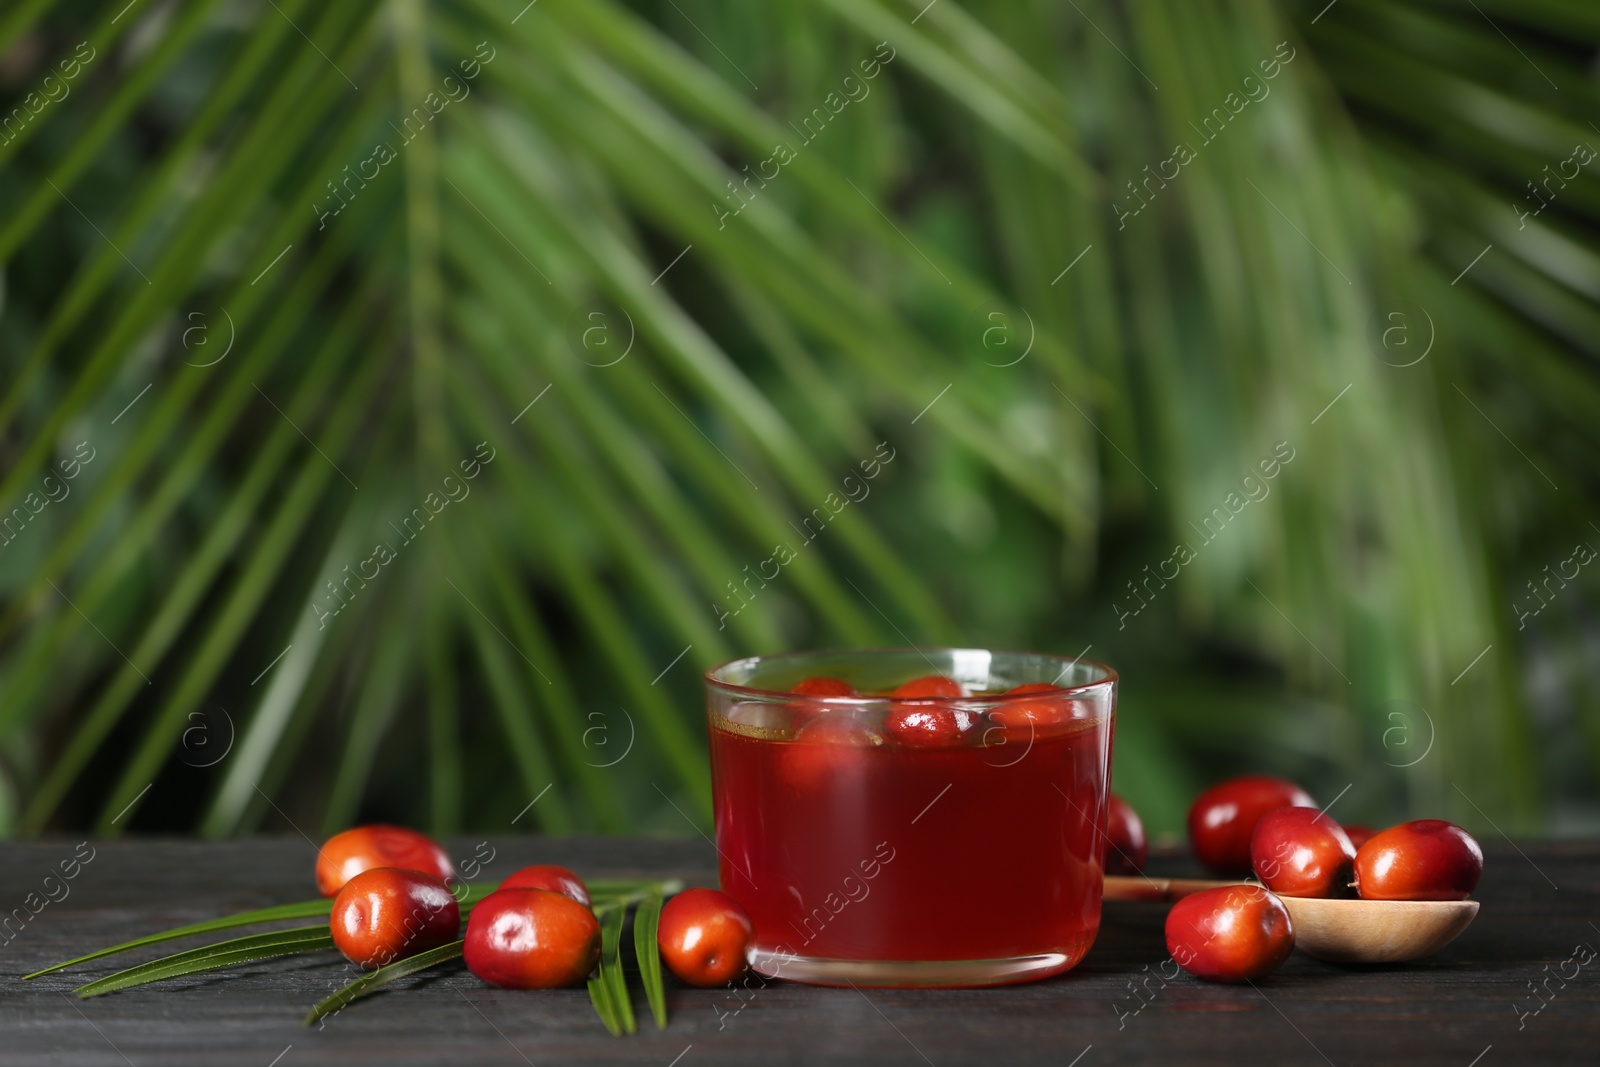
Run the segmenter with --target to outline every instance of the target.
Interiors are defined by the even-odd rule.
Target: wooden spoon
[[[1407,961],[1434,954],[1456,938],[1474,919],[1479,909],[1478,901],[1386,901],[1279,896],[1290,913],[1297,947],[1317,958],[1338,962],[1385,963]],[[1222,881],[1106,876],[1104,897],[1113,900],[1172,900],[1207,889],[1246,883]]]

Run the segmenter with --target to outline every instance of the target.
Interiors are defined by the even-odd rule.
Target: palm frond
[[[1566,722],[1600,739],[1588,597],[1576,582],[1531,629],[1508,606],[1587,526],[1600,402],[1600,195],[1585,173],[1526,220],[1528,185],[1599,132],[1591,65],[1600,19],[1581,4],[1344,0],[1335,8],[1245,0],[1151,11],[1105,2],[785,0],[782,4],[367,0],[235,10],[210,2],[147,10],[28,0],[0,14],[1,93],[16,107],[81,40],[96,53],[64,95],[0,142],[5,303],[0,311],[0,772],[22,800],[14,831],[336,826],[378,816],[432,826],[685,832],[711,810],[697,674],[726,657],[806,645],[929,642],[1041,646],[1114,661],[1125,677],[1120,769],[1156,830],[1177,827],[1187,785],[1231,762],[1299,774],[1371,822],[1420,806],[1471,823],[1534,824],[1547,804],[1592,806],[1599,740],[1578,754],[1530,711],[1529,672],[1553,679]],[[1398,704],[1425,708],[1438,747],[1408,768],[1382,748]],[[216,765],[184,758],[185,725],[206,704],[223,708],[233,741]],[[1219,536],[1196,531],[1279,448],[1295,457]],[[1420,344],[1426,318],[1430,356],[1407,367],[1385,347],[1398,320]],[[59,500],[43,500],[81,441],[95,453]],[[1178,541],[1203,546],[1176,579],[1150,578]],[[894,452],[861,499],[843,500],[879,447]],[[601,322],[605,359],[585,344]]]

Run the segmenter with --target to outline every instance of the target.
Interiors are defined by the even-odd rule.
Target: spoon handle
[[[1104,880],[1104,898],[1112,900],[1130,900],[1157,901],[1174,900],[1195,892],[1244,883],[1232,881],[1168,878],[1151,878],[1143,876],[1121,876],[1107,875]]]

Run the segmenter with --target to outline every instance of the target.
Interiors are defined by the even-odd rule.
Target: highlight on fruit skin
[[[699,987],[720,987],[746,971],[754,932],[753,923],[743,906],[726,893],[706,888],[692,888],[679,893],[666,903],[660,915],[657,938],[658,950],[668,969],[684,983]]]
[[[1268,889],[1283,896],[1328,898],[1354,896],[1351,886],[1356,849],[1344,829],[1332,818],[1311,808],[1288,806],[1271,810],[1258,821],[1252,835],[1252,864],[1255,874]]]
[[[1190,808],[1187,824],[1191,845],[1200,862],[1220,876],[1243,877],[1251,872],[1251,837],[1260,818],[1271,810],[1284,806],[1317,807],[1310,795],[1295,782],[1268,775],[1245,775],[1218,783],[1200,794]]]
[[[1361,898],[1370,900],[1425,901],[1463,900],[1470,896],[1483,873],[1483,854],[1476,840],[1462,828],[1443,820],[1425,819],[1400,824],[1376,834],[1357,850],[1354,862],[1355,885]]]
[[[976,717],[966,709],[934,705],[930,703],[906,703],[894,706],[885,717],[884,730],[887,738],[902,746],[917,748],[933,748],[950,747],[961,744],[965,735],[976,725]]]
[[[587,887],[580,877],[568,868],[558,865],[533,865],[521,868],[509,875],[499,883],[498,889],[517,888],[537,888],[559,893],[586,907],[592,903]]]
[[[1275,970],[1287,959],[1294,947],[1294,929],[1288,910],[1277,896],[1257,885],[1240,884],[1199,891],[1177,901],[1168,913],[1164,930],[1171,958],[1187,971],[1199,978],[1220,983],[1254,982]]]
[[[602,928],[591,910],[562,894],[539,888],[502,888],[495,891],[476,904],[469,916],[462,954],[470,972],[488,984],[511,989],[550,989],[574,985],[588,976],[600,961]]]
[[[349,879],[336,895],[330,912],[329,929],[336,947],[354,964],[372,970],[456,940],[460,932],[459,902],[441,880],[418,871],[393,868],[371,868]]]
[[[353,877],[369,869],[386,867],[419,871],[449,883],[455,880],[455,870],[447,852],[429,837],[409,828],[383,824],[370,824],[346,830],[332,836],[319,849],[314,871],[319,893],[331,898]]]

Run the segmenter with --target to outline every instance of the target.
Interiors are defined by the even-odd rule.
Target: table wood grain
[[[825,989],[775,982],[746,993],[670,988],[671,1024],[658,1032],[641,1000],[639,1034],[612,1039],[599,1024],[582,990],[530,993],[488,988],[458,966],[414,977],[346,1009],[319,1029],[299,1025],[309,1006],[353,977],[353,969],[332,953],[268,961],[79,1002],[66,994],[83,981],[200,941],[183,941],[23,983],[18,976],[53,962],[149,932],[241,910],[310,898],[313,848],[296,838],[209,843],[168,840],[97,842],[91,859],[21,928],[15,918],[0,941],[0,1064],[136,1065],[187,1064],[304,1067],[311,1064],[632,1064],[685,1067],[719,1064],[1034,1064],[1075,1067],[1138,1063],[1443,1064],[1459,1067],[1600,1062],[1600,961],[1574,963],[1600,945],[1600,843],[1488,844],[1480,919],[1454,944],[1434,958],[1406,966],[1357,968],[1328,965],[1296,953],[1281,971],[1251,987],[1214,986],[1186,976],[1161,984],[1163,907],[1155,904],[1109,904],[1098,942],[1076,971],[1044,982],[996,989],[931,991]],[[532,861],[562,863],[588,876],[680,877],[690,884],[715,884],[714,852],[704,840],[522,838],[489,839],[495,855],[479,877],[490,880]],[[82,850],[74,840],[0,845],[0,908],[29,910],[45,899],[44,878]],[[1179,855],[1163,855],[1151,867],[1169,875],[1198,873]],[[477,840],[451,842],[456,858],[473,855]]]

